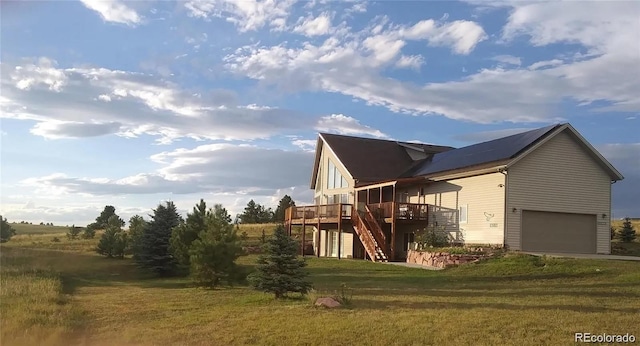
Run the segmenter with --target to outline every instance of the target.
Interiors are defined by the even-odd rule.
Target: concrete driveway
[[[593,254],[582,254],[560,253],[550,253],[528,252],[524,252],[522,253],[538,256],[547,255],[545,256],[556,257],[572,258],[583,259],[592,259],[615,260],[640,261],[640,257],[630,256],[611,255]]]

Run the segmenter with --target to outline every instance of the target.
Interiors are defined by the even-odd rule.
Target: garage
[[[597,220],[596,215],[588,214],[578,214],[536,211],[525,210],[522,214],[522,251],[557,253],[596,253]]]

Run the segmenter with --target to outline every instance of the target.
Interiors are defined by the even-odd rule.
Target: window
[[[329,189],[344,188],[348,187],[347,181],[330,159],[328,164],[327,181],[327,188]]]
[[[340,203],[346,204],[350,203],[349,202],[348,194],[341,194],[340,198]]]
[[[458,212],[459,210],[459,223],[467,223],[468,221],[468,205],[465,204],[460,206]]]

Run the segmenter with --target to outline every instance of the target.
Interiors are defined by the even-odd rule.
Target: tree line
[[[86,238],[95,236],[95,230],[104,230],[95,249],[97,253],[108,258],[124,258],[129,254],[140,269],[162,277],[173,276],[190,276],[196,285],[213,288],[223,285],[231,285],[248,282],[256,289],[274,294],[276,298],[281,298],[291,291],[305,294],[311,289],[311,285],[306,279],[307,274],[303,269],[306,265],[303,259],[297,259],[298,243],[287,235],[282,224],[277,225],[272,236],[263,240],[263,254],[258,258],[255,271],[250,273],[247,268],[236,264],[236,260],[245,253],[241,243],[242,235],[238,234],[239,226],[233,224],[229,212],[220,203],[209,207],[202,198],[184,218],[178,212],[173,201],[158,205],[146,219],[138,214],[130,218],[128,230],[124,230],[125,221],[118,216],[113,206],[106,206],[94,222],[83,228],[74,226],[69,227],[68,239]],[[259,217],[269,210],[250,200],[243,214],[238,217],[243,223],[253,223],[263,221]],[[280,202],[275,212],[269,216],[272,221],[277,214],[284,218],[284,210],[295,203],[286,195]]]

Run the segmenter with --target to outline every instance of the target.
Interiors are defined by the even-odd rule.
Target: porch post
[[[395,256],[396,248],[396,201],[395,203],[396,197],[396,186],[394,183],[393,188],[392,213],[391,234],[391,246],[390,250],[391,254],[391,261],[396,260]]]
[[[367,201],[366,203],[367,205],[370,204],[370,190],[371,189],[367,188]]]
[[[301,254],[304,258],[304,246],[306,230],[306,209],[303,209],[302,231],[302,235],[301,240],[302,244],[301,249]]]
[[[339,206],[338,225],[338,241],[337,258],[340,259],[341,259],[341,245],[342,223],[342,203],[339,203],[338,206]]]
[[[383,187],[381,187],[383,186],[379,187],[380,192],[379,205],[383,202]]]
[[[317,257],[320,257],[321,241],[321,226],[320,219],[318,216],[317,227],[317,240],[316,245],[317,243],[317,248],[316,253],[317,251]]]

